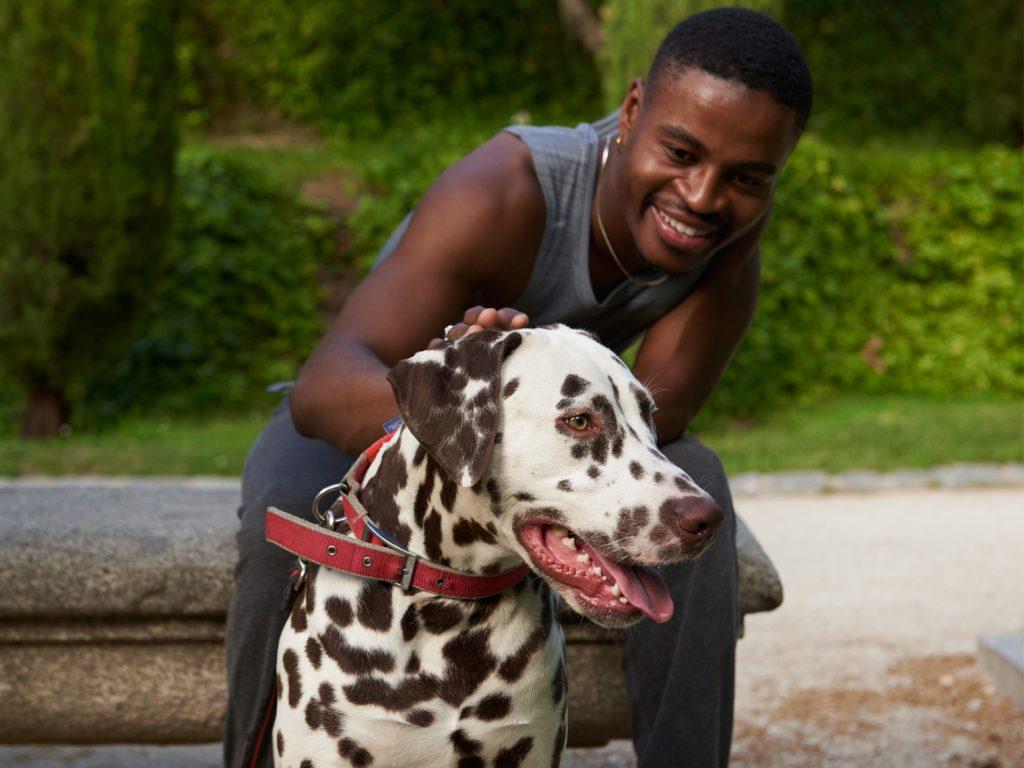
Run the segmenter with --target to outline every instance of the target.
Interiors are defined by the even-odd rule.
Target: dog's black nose
[[[710,538],[724,518],[724,514],[717,504],[709,496],[697,495],[688,495],[671,498],[662,505],[661,514],[662,522],[680,537],[687,548],[694,546]]]

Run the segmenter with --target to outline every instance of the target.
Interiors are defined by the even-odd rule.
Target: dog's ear
[[[522,335],[514,332],[504,333],[486,330],[467,336],[440,349],[420,353],[397,364],[387,375],[401,416],[411,432],[446,473],[463,486],[472,486],[479,481],[490,461],[499,419],[500,368],[504,359],[522,343]]]

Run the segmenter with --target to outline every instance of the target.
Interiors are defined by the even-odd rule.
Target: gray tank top
[[[533,163],[546,202],[547,218],[540,246],[528,284],[513,306],[529,315],[531,325],[538,326],[558,322],[595,332],[612,350],[621,351],[656,320],[683,300],[693,288],[703,269],[671,276],[658,286],[643,286],[624,279],[600,302],[595,296],[589,275],[589,253],[591,214],[595,180],[602,142],[616,135],[618,114],[614,113],[594,123],[581,123],[576,128],[558,127],[512,126],[504,129],[521,139],[531,150]],[[394,250],[408,226],[410,213],[390,237],[377,258],[377,264]]]

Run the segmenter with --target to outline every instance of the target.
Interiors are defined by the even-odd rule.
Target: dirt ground
[[[737,507],[779,568],[786,590],[785,604],[776,612],[750,617],[738,653],[737,712],[732,765],[795,768],[822,766],[1019,768],[1024,765],[1024,717],[997,691],[975,661],[978,635],[1024,631],[1024,489],[1005,490],[921,490],[868,495],[827,495],[737,499]]]

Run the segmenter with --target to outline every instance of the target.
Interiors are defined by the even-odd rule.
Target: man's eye
[[[684,162],[688,162],[694,159],[694,156],[688,151],[682,148],[669,146],[668,151],[674,160]]]
[[[763,187],[767,184],[763,179],[745,174],[736,174],[734,177],[739,184],[752,188],[758,189]]]
[[[564,419],[565,423],[572,429],[578,431],[582,431],[588,428],[590,421],[589,417],[583,414],[577,414],[575,415],[569,416]]]

